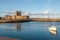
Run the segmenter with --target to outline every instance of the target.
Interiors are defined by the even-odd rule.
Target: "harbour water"
[[[49,32],[48,27],[50,27],[51,26],[53,22],[24,22],[22,23],[0,23],[0,36],[8,37],[13,38],[24,40],[60,40],[60,22],[55,22],[55,25],[57,29],[56,34],[51,34],[53,33]]]

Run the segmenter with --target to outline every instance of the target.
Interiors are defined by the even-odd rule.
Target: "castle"
[[[15,11],[13,16],[10,15],[6,15],[2,18],[4,19],[0,18],[0,22],[2,19],[2,23],[3,22],[12,21],[10,22],[15,21],[13,22],[20,21],[28,21],[29,20],[29,16],[23,16],[21,15],[21,11]]]

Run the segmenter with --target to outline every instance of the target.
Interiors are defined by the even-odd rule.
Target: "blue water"
[[[13,38],[24,40],[60,40],[60,22],[55,22],[55,25],[57,29],[57,33],[54,35],[48,31],[48,27],[52,25],[54,23],[52,22],[25,22],[21,23],[0,23],[0,36],[3,36]]]

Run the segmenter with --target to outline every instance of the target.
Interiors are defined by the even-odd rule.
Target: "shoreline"
[[[29,22],[31,20],[0,20],[0,23],[16,23],[25,22]]]
[[[0,20],[0,23],[16,23],[27,22],[33,21],[34,22],[60,22],[60,19],[51,19],[39,18],[34,18],[30,19],[27,19],[23,20],[25,19],[19,20],[14,19],[16,20]]]
[[[60,19],[56,19],[44,18],[33,18],[30,20],[37,22],[60,22]]]

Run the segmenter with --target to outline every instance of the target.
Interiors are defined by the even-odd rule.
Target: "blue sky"
[[[60,12],[60,0],[0,0],[0,12],[7,11],[11,11],[20,10],[24,12],[43,12],[47,10],[48,12],[50,9],[50,13],[55,14],[53,13],[59,14]],[[4,13],[2,14],[1,12],[0,15],[4,15]],[[6,13],[5,12],[5,14],[6,14]]]

